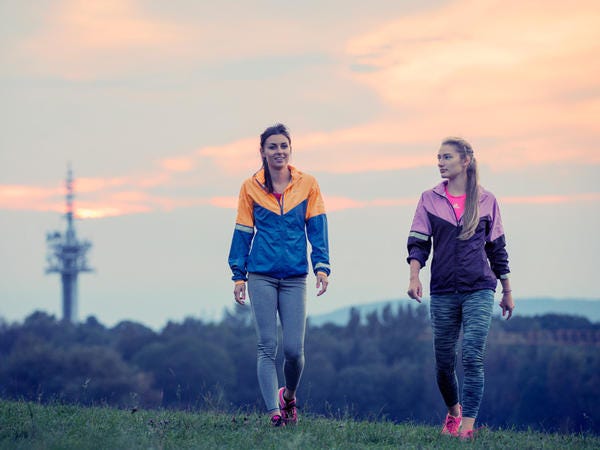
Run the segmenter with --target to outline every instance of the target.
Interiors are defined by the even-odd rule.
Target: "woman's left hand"
[[[507,293],[503,293],[502,299],[499,304],[499,305],[502,309],[502,315],[503,317],[507,314],[506,320],[510,319],[512,315],[512,313],[515,307],[515,305],[511,292],[505,292]]]
[[[319,272],[316,275],[317,279],[316,284],[316,288],[321,290],[318,291],[317,296],[319,296],[326,292],[328,285],[328,277],[325,273]]]

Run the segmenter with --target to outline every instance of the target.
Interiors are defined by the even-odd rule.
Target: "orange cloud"
[[[327,196],[323,198],[326,206],[327,211],[336,211],[348,209],[352,209],[361,208],[365,207],[368,203],[364,201],[356,200],[350,198],[344,197]]]
[[[83,0],[64,0],[55,2],[48,10],[41,30],[21,45],[20,53],[27,54],[30,67],[37,72],[54,74],[73,79],[88,79],[109,74],[116,70],[130,70],[150,61],[158,61],[165,55],[173,55],[186,46],[186,29],[161,19],[153,18],[144,13],[137,2],[130,0],[104,0],[100,2],[91,2]]]
[[[536,204],[559,204],[564,203],[587,202],[600,202],[600,193],[578,193],[580,194],[560,195],[547,195],[533,196],[511,197],[500,197],[500,202],[507,204],[525,204],[529,205]]]
[[[139,205],[130,205],[122,206],[94,204],[91,204],[87,207],[76,207],[75,212],[75,217],[82,219],[98,219],[133,214],[146,213],[151,211],[151,208]]]
[[[256,138],[249,138],[243,139],[217,146],[209,146],[198,149],[194,154],[196,157],[205,158],[211,161],[221,170],[227,174],[251,173],[252,170],[256,170],[261,164],[259,149],[260,141]]]
[[[504,170],[565,162],[577,164],[600,164],[600,154],[594,145],[600,138],[600,131],[596,123],[596,117],[600,117],[600,101],[589,100],[576,105],[576,112],[569,105],[553,108],[543,104],[524,104],[510,112],[485,109],[465,109],[456,114],[441,109],[408,117],[390,117],[361,125],[324,132],[293,135],[292,163],[305,170],[333,173],[356,173],[376,171],[399,170],[435,165],[439,143],[447,135],[462,135],[472,143],[480,163],[488,165],[495,170]],[[260,166],[256,139],[244,139],[222,145],[202,148],[195,153],[196,158],[207,159],[228,175],[243,176],[251,173]]]
[[[112,191],[114,188],[125,189],[129,187],[140,188],[150,188],[168,184],[171,179],[170,170],[165,168],[166,172],[152,172],[144,174],[138,174],[126,176],[109,178],[93,177],[95,178],[76,178],[74,181],[74,189],[79,193],[86,193]]]
[[[104,190],[115,187],[119,187],[127,185],[130,182],[128,178],[124,177],[114,178],[87,178],[78,178],[74,180],[74,188],[77,192],[81,193],[94,192]]]
[[[216,207],[223,208],[237,208],[238,199],[237,197],[233,197],[229,196],[231,197],[214,197],[209,200],[210,204]]]
[[[503,104],[543,99],[574,86],[597,86],[599,63],[598,58],[588,58],[596,53],[595,43],[600,39],[600,30],[597,26],[600,4],[592,0],[578,2],[577,9],[562,1],[552,0],[543,3],[490,0],[479,1],[459,0],[440,8],[409,16],[378,26],[375,31],[348,41],[347,51],[356,66],[365,69],[352,73],[357,79],[369,85],[386,100],[394,104],[421,108],[425,99],[427,107],[437,103],[451,103],[455,106]]]
[[[80,218],[92,219],[161,211],[169,211],[179,208],[186,208],[209,205],[215,207],[233,209],[237,208],[237,197],[231,196],[199,197],[178,197],[152,194],[141,190],[122,190],[110,191],[103,188],[92,192],[89,187],[100,187],[113,184],[121,187],[119,179],[110,179],[102,184],[98,178],[92,183],[83,183],[88,190],[82,195],[82,199],[76,198],[74,202],[75,215]],[[46,188],[18,185],[0,185],[0,209],[65,212],[64,188]],[[340,196],[323,196],[328,212],[366,208],[383,208],[403,206],[416,206],[417,199],[412,197],[359,199]],[[589,203],[600,203],[600,192],[576,193],[575,194],[501,197],[500,201],[504,204],[538,205],[582,202]]]
[[[367,200],[357,200],[352,198],[339,196],[324,196],[324,200],[327,212],[332,212],[351,209],[371,208],[372,207],[382,208],[404,206],[412,206],[416,207],[418,201],[418,197],[390,198],[375,198]],[[579,193],[581,194],[561,195],[555,195],[502,197],[499,199],[502,204],[523,204],[530,205],[551,204],[581,202],[600,202],[600,193]],[[237,197],[214,197],[209,200],[210,204],[217,207],[224,208],[233,209],[237,208]]]
[[[64,201],[60,202],[60,197],[64,195],[64,189],[59,187],[47,188],[19,185],[0,185],[0,209],[15,210],[52,211],[61,211],[63,207]]]
[[[58,187],[52,188],[42,188],[33,186],[17,185],[0,185],[0,199],[7,201],[11,199],[21,200],[25,198],[32,199],[43,199],[61,194],[64,190]]]
[[[379,26],[374,31],[349,40],[346,50],[349,57],[349,76],[368,86],[381,97],[398,116],[395,129],[398,144],[412,140],[435,142],[439,139],[434,133],[463,135],[474,142],[482,158],[503,155],[494,161],[494,166],[507,168],[514,165],[545,164],[566,161],[599,164],[600,160],[595,144],[600,137],[597,119],[600,113],[599,101],[593,93],[600,89],[600,63],[596,43],[600,41],[600,30],[597,19],[600,15],[600,3],[590,0],[578,2],[576,9],[570,4],[556,0],[545,2],[507,2],[499,0],[470,1],[458,0],[443,7],[404,17]],[[385,118],[380,125],[371,124],[366,128],[386,130],[393,123]]]
[[[187,68],[191,65],[268,56],[276,54],[306,53],[308,48],[323,48],[324,33],[312,33],[310,26],[292,18],[288,20],[274,20],[254,5],[236,4],[236,14],[223,15],[219,8],[203,7],[201,13],[184,14],[184,7],[197,12],[197,4],[167,9],[170,13],[160,15],[144,2],[133,0],[107,0],[97,1],[75,0],[56,0],[48,7],[39,6],[38,13],[42,19],[40,28],[19,45],[10,49],[13,61],[18,66],[36,74],[58,76],[73,80],[87,80],[140,71],[172,69],[176,67]],[[273,39],[273,35],[303,36],[302,39]],[[326,31],[331,37],[335,37],[334,31]]]
[[[164,159],[160,162],[160,166],[164,169],[171,172],[187,172],[191,171],[195,168],[195,164],[193,159],[188,157],[182,157],[180,158],[172,158]]]

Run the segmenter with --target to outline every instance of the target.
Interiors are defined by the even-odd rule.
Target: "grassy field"
[[[253,413],[228,414],[213,412],[190,412],[155,410],[128,411],[105,407],[87,408],[69,405],[41,405],[34,403],[0,401],[0,448],[21,449],[183,449],[187,448],[210,449],[417,449],[442,448],[531,449],[600,449],[600,437],[588,435],[567,435],[482,429],[474,442],[463,442],[440,435],[438,428],[407,423],[399,425],[384,421],[378,422],[355,421],[351,419],[302,416],[299,425],[276,429],[269,426],[265,415]]]

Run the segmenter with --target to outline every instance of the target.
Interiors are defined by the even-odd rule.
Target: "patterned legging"
[[[430,311],[433,333],[437,383],[445,403],[449,407],[459,403],[459,393],[456,372],[457,345],[461,326],[463,327],[462,356],[464,375],[461,403],[464,417],[476,418],[478,413],[484,389],[484,370],[483,361],[487,337],[491,321],[494,297],[494,291],[487,289],[466,293],[431,295]]]

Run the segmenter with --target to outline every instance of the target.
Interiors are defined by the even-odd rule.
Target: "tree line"
[[[47,402],[65,402],[89,405],[107,405],[131,409],[144,408],[215,409],[229,411],[263,408],[256,376],[256,338],[248,307],[227,310],[219,324],[187,317],[182,323],[169,322],[159,333],[139,323],[123,321],[110,329],[91,317],[79,324],[64,323],[43,312],[35,312],[20,323],[0,322],[0,398]],[[306,365],[298,395],[301,411],[336,417],[348,416],[363,419],[440,424],[446,412],[436,385],[429,318],[426,307],[407,304],[394,309],[390,306],[362,317],[356,309],[351,310],[348,322],[343,326],[331,324],[312,326],[309,319],[305,348]],[[493,318],[486,358],[486,389],[480,412],[480,423],[496,428],[512,427],[564,432],[600,430],[600,325],[581,317],[562,315],[547,315],[531,318],[515,317],[509,321]]]

